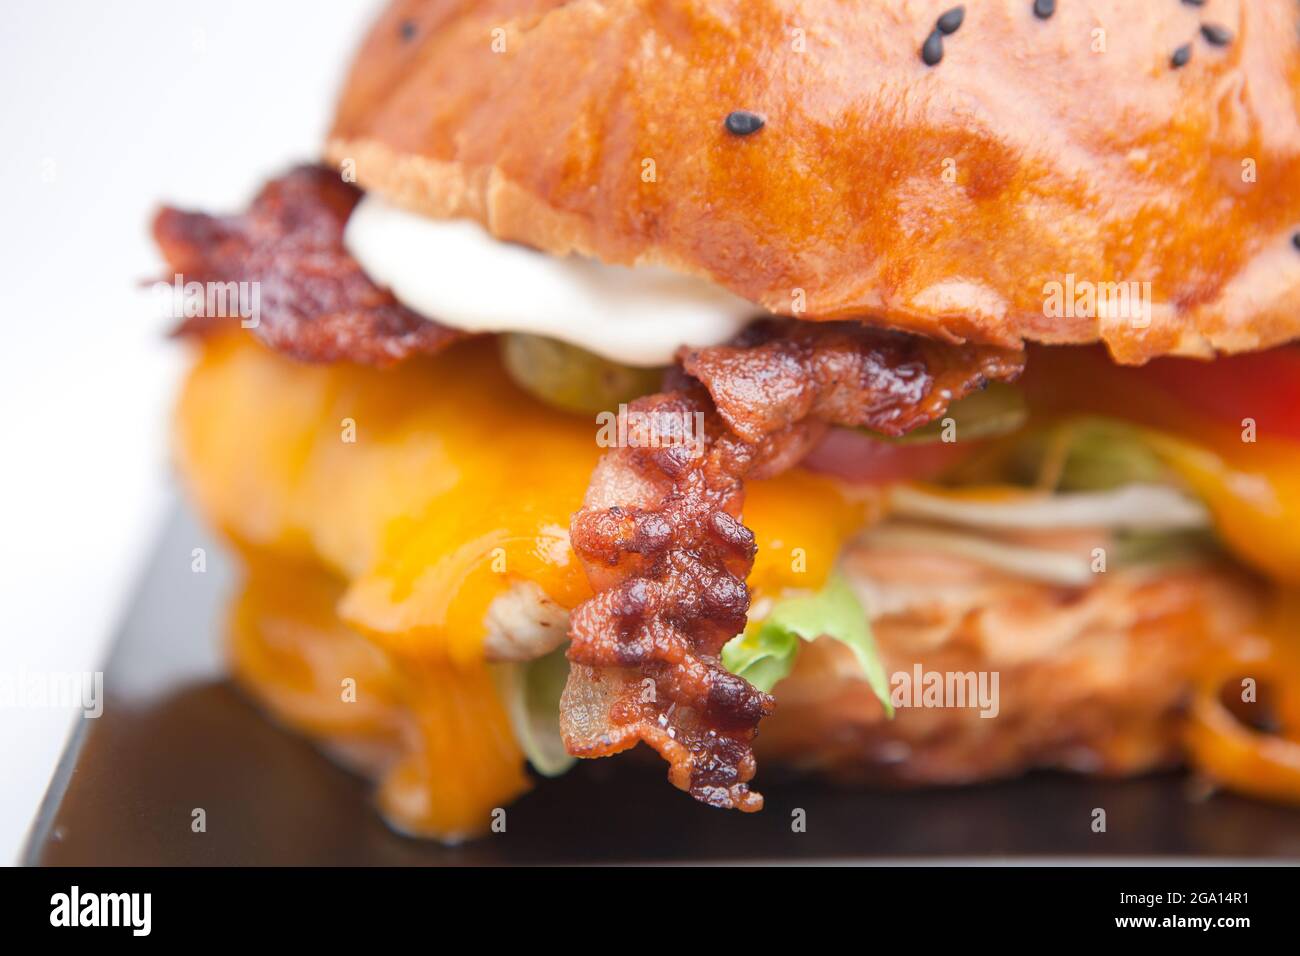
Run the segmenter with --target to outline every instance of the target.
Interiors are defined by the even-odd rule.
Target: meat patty
[[[804,646],[793,673],[775,688],[777,707],[756,744],[760,758],[852,778],[911,783],[955,784],[1015,774],[1034,767],[1054,767],[1092,773],[1127,774],[1179,761],[1181,710],[1202,667],[1230,644],[1236,654],[1244,653],[1263,598],[1258,584],[1231,568],[1208,563],[1109,571],[1084,588],[1061,587],[1028,580],[957,558],[874,549],[857,544],[843,556],[842,567],[872,614],[874,635],[894,692],[907,698],[890,721],[844,645],[823,639]],[[916,674],[972,675],[996,692],[992,707],[913,707]]]

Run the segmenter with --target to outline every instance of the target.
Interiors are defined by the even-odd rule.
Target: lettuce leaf
[[[730,672],[743,678],[760,690],[767,692],[792,670],[799,648],[799,636],[792,630],[779,626],[768,626],[770,619],[762,625],[748,629],[724,645],[721,656],[723,664]]]
[[[778,603],[764,621],[728,642],[722,650],[722,662],[728,670],[766,692],[792,671],[802,641],[811,641],[824,638],[839,641],[851,649],[864,676],[889,716],[893,716],[887,678],[876,648],[866,613],[846,579],[836,572],[818,594],[788,599]]]
[[[849,646],[869,684],[891,718],[894,712],[889,699],[888,682],[874,643],[866,613],[846,579],[837,572],[817,594],[780,601],[765,620],[728,642],[722,650],[723,665],[761,690],[768,691],[792,670],[802,641],[821,639],[837,640]],[[516,738],[530,764],[538,773],[550,777],[562,775],[576,762],[565,750],[559,726],[560,699],[570,668],[565,654],[567,647],[561,647],[533,661],[493,665],[493,673]]]

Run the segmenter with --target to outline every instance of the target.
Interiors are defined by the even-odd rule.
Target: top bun
[[[997,344],[1106,342],[1117,360],[1137,363],[1161,354],[1207,355],[1266,347],[1300,336],[1300,6],[1295,0],[1055,0],[969,1],[956,31],[927,41],[952,0],[481,0],[396,0],[382,15],[357,55],[341,98],[326,153],[367,188],[424,215],[475,218],[501,239],[622,264],[656,263],[711,279],[773,312],[809,319],[855,318],[940,338]],[[732,111],[748,111],[764,123],[744,134]],[[1135,296],[1105,303],[1119,281]]]

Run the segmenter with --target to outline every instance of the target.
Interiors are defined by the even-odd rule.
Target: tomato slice
[[[978,442],[950,442],[900,443],[883,440],[857,430],[845,428],[833,428],[816,448],[801,462],[809,470],[831,475],[850,482],[878,484],[929,479],[937,476],[964,458],[977,446]]]
[[[1038,347],[1031,349],[1021,386],[1029,396],[1030,406],[1036,413],[1106,415],[1193,437],[1208,425],[1236,433],[1243,428],[1243,419],[1253,419],[1259,442],[1275,439],[1300,443],[1300,346],[1285,346],[1262,352],[1204,360],[1177,358],[1160,358],[1140,367],[1117,366],[1099,347]]]
[[[1260,434],[1300,440],[1300,347],[1285,346],[1262,352],[1224,357],[1209,362],[1175,358],[1157,359],[1135,373],[1164,391],[1188,409],[1210,420],[1236,428],[1243,428],[1243,419],[1253,419]]]

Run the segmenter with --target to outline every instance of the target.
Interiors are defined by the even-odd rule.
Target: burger
[[[1287,343],[1300,335],[1300,8],[1291,0],[1123,3],[1118,0],[903,0],[859,5],[817,0],[396,0],[378,17],[348,72],[320,161],[273,178],[241,214],[161,210],[153,231],[177,283],[254,288],[255,315],[195,307],[177,328],[196,353],[176,415],[177,463],[193,502],[240,554],[243,578],[228,615],[229,657],[235,678],[268,713],[374,781],[379,810],[400,831],[450,842],[487,831],[497,810],[575,763],[649,745],[674,786],[710,806],[757,812],[765,765],[874,785],[967,783],[1045,768],[1117,776],[1188,764],[1206,781],[1269,800],[1300,802],[1300,351]]]

